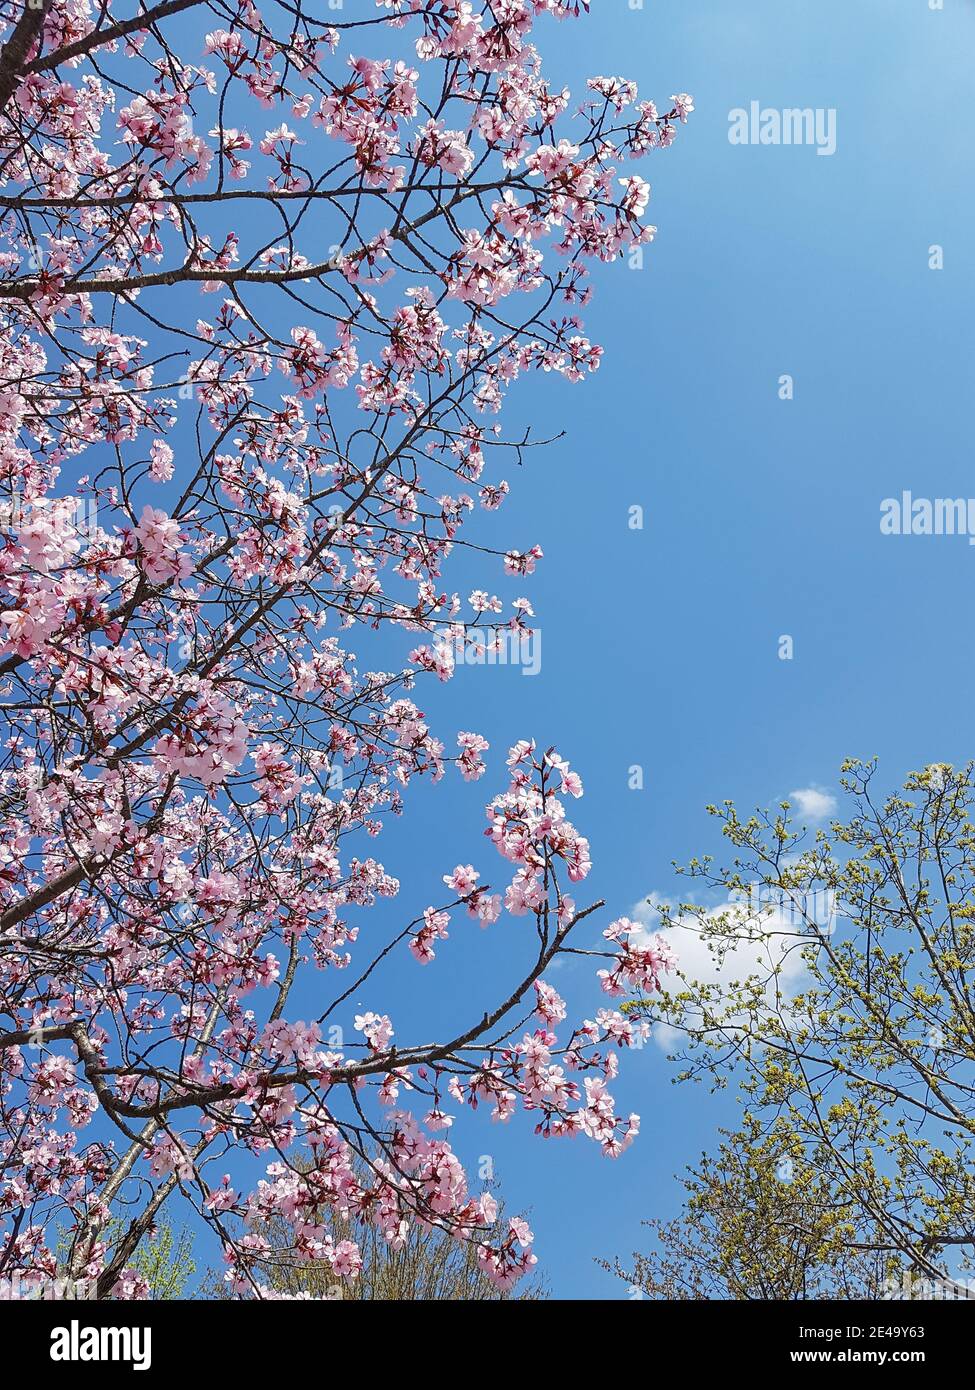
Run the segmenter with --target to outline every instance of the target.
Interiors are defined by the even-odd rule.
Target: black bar
[[[799,1368],[827,1377],[833,1368],[874,1366],[899,1374],[954,1369],[969,1343],[973,1321],[971,1300],[931,1301],[768,1303],[664,1303],[624,1298],[593,1305],[555,1300],[465,1305],[317,1301],[246,1303],[212,1302],[62,1302],[37,1300],[0,1302],[0,1363],[5,1383],[13,1384],[16,1369],[28,1372],[45,1386],[94,1373],[103,1378],[191,1375],[194,1382],[210,1371],[224,1377],[240,1369],[250,1380],[260,1377],[263,1365],[281,1362],[281,1371],[307,1375],[330,1341],[315,1350],[316,1338],[341,1338],[347,1354],[362,1357],[360,1371],[370,1373],[370,1347],[391,1351],[401,1337],[420,1351],[425,1329],[441,1343],[453,1327],[479,1341],[507,1324],[518,1337],[527,1333],[544,1343],[549,1319],[554,1335],[571,1315],[576,1337],[597,1326],[610,1336],[653,1337],[654,1342],[621,1343],[632,1347],[658,1345],[665,1361],[689,1370],[790,1372]],[[382,1343],[348,1340],[382,1326]],[[652,1369],[633,1365],[642,1378]],[[74,1359],[55,1359],[62,1352]]]

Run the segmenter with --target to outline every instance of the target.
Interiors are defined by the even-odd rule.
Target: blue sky
[[[586,330],[608,349],[601,370],[580,387],[551,378],[512,393],[506,431],[567,436],[507,473],[513,492],[484,539],[524,549],[539,541],[546,556],[532,580],[507,586],[460,554],[446,585],[530,595],[542,634],[541,673],[527,678],[516,668],[464,669],[446,686],[423,683],[417,700],[448,745],[458,729],[481,731],[492,743],[487,777],[470,787],[455,776],[410,792],[409,814],[369,848],[403,884],[399,900],[384,901],[363,920],[362,951],[445,894],[440,875],[469,860],[497,885],[501,866],[481,836],[485,798],[501,787],[504,750],[522,736],[555,745],[583,775],[587,793],[572,817],[591,841],[595,870],[576,899],[608,903],[580,945],[650,892],[673,891],[672,863],[719,847],[704,805],[730,797],[748,809],[810,786],[834,791],[843,757],[879,755],[884,786],[926,762],[968,758],[973,665],[962,620],[975,560],[965,537],[882,536],[879,504],[889,496],[968,497],[972,487],[967,412],[973,308],[970,74],[975,3],[955,0],[932,12],[926,0],[684,0],[674,3],[597,0],[592,16],[560,25],[543,17],[536,32],[548,72],[583,98],[586,75],[622,74],[663,107],[672,92],[692,92],[697,109],[675,144],[639,168],[653,182],[652,214],[660,232],[641,269],[599,267]],[[615,1164],[585,1140],[541,1142],[524,1115],[502,1127],[466,1114],[452,1137],[472,1170],[489,1154],[511,1210],[530,1209],[541,1270],[555,1296],[626,1298],[626,1288],[596,1267],[594,1257],[628,1253],[641,1240],[641,1219],[676,1215],[682,1191],[674,1176],[734,1118],[733,1099],[673,1084],[674,1069],[655,1045],[629,1057],[613,1090],[621,1110],[642,1113],[642,1138]],[[407,959],[373,981],[348,1007],[391,1012],[400,1044],[435,1037],[507,994],[532,946],[528,919],[507,919],[483,933],[460,916],[428,971]],[[836,109],[836,153],[820,158],[814,148],[730,145],[729,111],[750,105]],[[552,976],[576,1017],[590,1016],[604,1002],[589,961]],[[347,983],[318,977],[304,998],[312,1015]],[[944,270],[928,269],[931,245],[944,247]],[[781,375],[793,376],[795,399],[778,399]],[[627,788],[631,765],[643,767],[643,791]],[[781,635],[793,638],[794,660],[778,659]],[[629,529],[630,507],[644,508],[644,529]],[[203,1235],[196,1262],[215,1257]],[[378,57],[379,35],[360,48]]]
[[[439,729],[478,728],[497,754],[522,735],[554,743],[583,774],[587,792],[574,817],[592,842],[595,867],[585,898],[606,897],[603,925],[650,892],[674,889],[671,862],[719,847],[704,805],[729,796],[748,809],[812,785],[835,791],[843,757],[879,755],[884,786],[930,760],[964,761],[970,753],[972,659],[961,618],[970,591],[975,555],[964,537],[881,536],[880,501],[909,488],[917,497],[973,495],[967,409],[973,303],[972,193],[966,173],[975,120],[968,94],[975,5],[957,0],[932,13],[924,0],[825,0],[803,5],[775,0],[693,0],[634,11],[616,0],[576,23],[538,26],[547,68],[579,91],[586,74],[624,74],[661,103],[674,91],[691,91],[698,107],[673,149],[647,161],[659,234],[641,272],[619,265],[601,270],[586,326],[608,350],[601,371],[580,388],[553,381],[516,407],[542,434],[565,427],[568,436],[519,472],[498,526],[546,550],[530,589],[543,635],[541,674],[471,669],[420,701]],[[540,1142],[519,1119],[502,1128],[479,1118],[455,1129],[465,1159],[491,1154],[511,1206],[530,1205],[541,1268],[556,1296],[626,1298],[627,1289],[597,1268],[592,1257],[633,1250],[643,1217],[676,1215],[681,1191],[674,1177],[734,1115],[732,1099],[672,1084],[674,1070],[655,1046],[629,1058],[614,1093],[645,1120],[640,1141],[613,1165],[586,1142]],[[398,910],[424,903],[442,871],[471,858],[489,876],[494,867],[477,842],[490,771],[479,785],[425,790],[381,853],[405,884]],[[418,1027],[431,1016],[433,972],[453,974],[457,1008],[513,976],[520,921],[472,936],[456,931],[414,999]],[[808,147],[731,146],[728,112],[756,100],[764,107],[836,108],[837,151],[829,158]],[[588,1014],[600,1003],[587,963],[558,978],[575,1009]],[[645,790],[628,791],[627,769],[642,764]],[[778,399],[779,376],[794,376],[795,400]],[[794,660],[778,660],[780,635],[793,636]],[[631,505],[645,508],[644,530],[627,528]],[[944,270],[928,269],[931,245],[944,247]],[[408,1011],[395,1021],[410,1036]]]

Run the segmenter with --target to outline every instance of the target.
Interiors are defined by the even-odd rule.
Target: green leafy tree
[[[177,1231],[167,1220],[161,1220],[146,1229],[133,1253],[129,1257],[126,1267],[147,1283],[151,1300],[178,1300],[192,1295],[190,1287],[197,1268],[191,1256],[195,1237],[185,1226]],[[122,1219],[114,1219],[106,1225],[102,1238],[112,1250],[126,1239],[129,1227]],[[56,1248],[60,1278],[67,1279],[69,1275],[69,1254],[72,1242],[62,1229]]]
[[[715,1157],[705,1155],[682,1181],[687,1195],[681,1215],[673,1221],[648,1220],[643,1223],[653,1235],[649,1250],[634,1253],[629,1261],[596,1261],[628,1284],[632,1296],[663,1300],[801,1300],[822,1298],[871,1299],[880,1297],[898,1265],[886,1255],[854,1247],[858,1213],[854,1206],[837,1204],[816,1169],[806,1161],[796,1137],[775,1133],[763,1137],[754,1122],[747,1133],[727,1133]]]
[[[663,912],[663,926],[698,932],[715,960],[707,982],[686,975],[660,999],[635,1001],[633,1010],[679,1031],[683,1079],[708,1077],[715,1086],[739,1085],[746,1133],[772,1136],[811,1167],[845,1220],[849,1250],[892,1260],[915,1276],[961,1291],[975,1255],[975,996],[975,836],[972,765],[959,770],[941,763],[909,776],[901,793],[879,800],[874,793],[875,764],[852,760],[843,765],[846,818],[811,836],[793,822],[789,805],[742,820],[731,802],[710,809],[736,851],[731,867],[716,870],[712,857],[694,860],[684,872],[721,894],[722,904],[711,911],[689,902]],[[824,897],[835,906],[835,921],[822,911]]]
[[[161,1222],[139,1245],[130,1261],[130,1265],[148,1284],[153,1300],[177,1300],[187,1297],[191,1282],[197,1268],[191,1257],[194,1236],[185,1227],[177,1231],[167,1222]]]

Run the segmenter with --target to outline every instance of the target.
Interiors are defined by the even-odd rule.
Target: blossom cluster
[[[525,741],[510,751],[508,786],[488,804],[488,838],[511,874],[496,892],[472,865],[445,866],[448,894],[379,946],[368,910],[401,892],[374,846],[418,779],[484,776],[489,744],[476,730],[441,739],[426,720],[417,690],[428,675],[451,679],[451,650],[434,635],[491,624],[530,632],[531,602],[519,590],[544,557],[531,536],[467,539],[471,525],[490,523],[510,492],[500,462],[534,446],[529,431],[505,438],[497,415],[512,384],[539,371],[581,382],[602,360],[579,315],[590,298],[589,267],[652,241],[648,184],[630,164],[670,145],[694,105],[684,93],[659,108],[622,77],[592,78],[582,108],[545,76],[534,28],[578,9],[564,0],[511,0],[481,9],[466,0],[387,0],[331,22],[238,0],[214,12],[193,1],[141,30],[92,0],[62,0],[24,11],[0,72],[0,818],[0,1271],[30,1280],[58,1274],[57,1230],[72,1230],[68,1275],[115,1297],[145,1294],[132,1243],[174,1191],[221,1235],[235,1292],[270,1297],[257,1221],[282,1214],[295,1229],[294,1260],[323,1260],[339,1278],[354,1279],[361,1257],[353,1241],[332,1238],[329,1217],[370,1219],[394,1245],[415,1220],[476,1242],[481,1268],[505,1290],[533,1263],[531,1232],[517,1218],[498,1236],[490,1197],[474,1194],[445,1135],[459,1110],[487,1106],[499,1121],[524,1108],[542,1135],[586,1135],[615,1156],[638,1131],[607,1091],[634,1025],[610,1009],[564,1033],[569,1009],[543,975],[583,916],[566,890],[590,874],[589,844],[565,812],[583,785],[566,761]],[[425,966],[442,962],[458,910],[487,931],[503,916],[533,920],[539,951],[504,1001],[434,1045],[396,1038],[393,1005],[362,1008],[341,1043],[330,1035],[355,981],[401,949]],[[640,947],[625,922],[612,929],[605,989],[652,989],[669,962],[662,947]],[[466,600],[443,579],[452,552],[474,543],[492,570]],[[295,999],[312,980],[321,1014],[297,1019]],[[118,1203],[147,1217],[118,1234]],[[210,1179],[222,1153],[233,1172]],[[515,1021],[523,1004],[538,1027]]]

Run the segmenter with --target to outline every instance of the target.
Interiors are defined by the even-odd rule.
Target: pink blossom
[[[57,1231],[71,1229],[71,1274],[101,1281],[107,1297],[148,1297],[137,1249],[128,1265],[113,1258],[118,1229],[151,1230],[150,1189],[177,1180],[170,1201],[201,1210],[223,1246],[230,1294],[272,1297],[266,1229],[287,1233],[284,1261],[355,1280],[362,1252],[335,1233],[363,1220],[395,1251],[426,1224],[473,1244],[483,1271],[505,1291],[535,1265],[531,1232],[519,1217],[499,1228],[496,1202],[473,1189],[461,1158],[470,1110],[554,1139],[586,1136],[613,1157],[635,1138],[638,1118],[618,1113],[607,1088],[640,1030],[620,1008],[575,1023],[549,980],[589,904],[567,896],[591,871],[580,776],[540,738],[516,741],[486,801],[485,840],[501,877],[461,862],[443,881],[473,925],[505,924],[466,946],[496,955],[461,992],[447,946],[451,921],[390,825],[418,813],[437,839],[439,785],[453,766],[469,787],[493,772],[488,739],[442,708],[468,628],[484,621],[527,633],[541,546],[497,529],[518,463],[535,457],[506,417],[509,393],[586,380],[603,358],[582,316],[597,280],[588,273],[652,242],[644,159],[661,157],[694,107],[685,93],[657,107],[625,76],[598,76],[573,94],[545,54],[546,9],[568,19],[580,6],[384,1],[366,25],[307,25],[247,6],[215,21],[160,12],[151,26],[92,47],[86,4],[48,6],[3,113],[6,193],[25,210],[0,225],[0,279],[9,291],[0,330],[1,698],[7,719],[0,779],[0,936],[7,944],[0,991],[5,1030],[36,1041],[0,1049],[0,1266],[34,1281],[58,1270]],[[674,963],[666,944],[621,918],[606,932],[605,993],[644,995]],[[436,1029],[395,1008],[397,990],[429,985],[449,1002]],[[498,557],[520,593],[509,603],[489,570]],[[409,953],[427,972],[404,985],[398,965]],[[0,20],[5,53],[22,5]]]
[[[387,1047],[393,1035],[393,1027],[388,1017],[370,1012],[364,1015],[356,1015],[354,1019],[354,1027],[365,1035],[370,1046],[375,1051],[381,1051]]]
[[[463,866],[458,865],[452,873],[443,876],[443,881],[461,897],[465,897],[474,891],[478,879],[481,875],[470,865]]]

